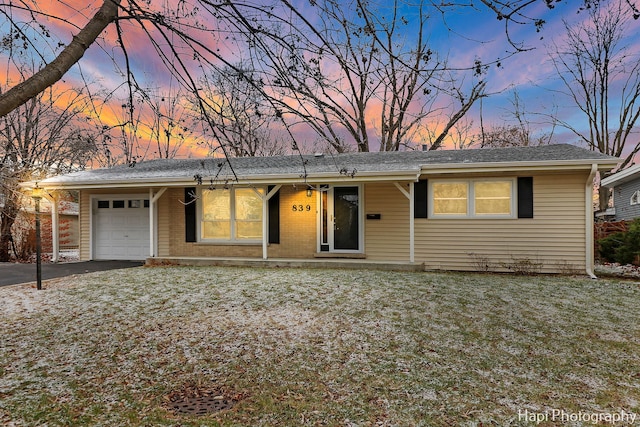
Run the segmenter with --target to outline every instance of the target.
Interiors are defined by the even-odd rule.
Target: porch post
[[[51,224],[52,232],[52,262],[57,263],[59,260],[59,246],[60,248],[59,239],[59,212],[57,200],[57,197],[53,196],[50,201],[51,203],[51,216],[52,226]]]
[[[59,217],[58,198],[55,192],[53,195],[46,192],[42,195],[50,202],[51,208],[51,222],[52,244],[52,257],[51,261],[55,263],[59,262]]]
[[[410,192],[409,200],[410,208],[409,206],[410,214],[410,262],[413,263],[415,262],[415,200],[415,187],[414,182],[409,182],[409,194]]]
[[[409,199],[409,218],[410,234],[409,238],[410,254],[410,261],[411,263],[415,262],[415,240],[414,236],[415,226],[414,205],[415,207],[414,195],[415,189],[414,182],[409,182],[409,191],[402,187],[398,182],[394,182],[394,185],[401,191],[403,195]]]
[[[167,189],[167,187],[162,187],[154,196],[153,188],[149,188],[149,222],[150,230],[149,228],[150,242],[150,257],[153,257],[157,255],[157,236],[156,211],[157,201]]]
[[[153,196],[154,196],[152,188],[149,188],[149,237],[150,241],[149,254],[150,257],[154,257],[155,247],[155,218]]]
[[[273,196],[281,187],[281,185],[275,185],[273,189],[267,193],[263,195],[258,192],[254,187],[253,191],[262,199],[263,205],[263,215],[262,226],[263,234],[262,239],[263,259],[268,259],[268,229],[269,231],[268,205],[269,201]]]
[[[265,196],[262,196],[263,208],[262,217],[263,215],[262,226],[262,249],[263,255],[262,257],[265,261],[268,257],[268,207],[269,201],[266,194]]]

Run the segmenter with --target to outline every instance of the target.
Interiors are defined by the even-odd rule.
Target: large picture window
[[[443,181],[431,180],[430,184],[431,190],[431,216],[436,217],[467,217],[476,218],[499,217],[514,217],[515,186],[513,179],[495,180],[476,179],[472,180],[460,181],[441,180]]]
[[[201,219],[201,240],[227,241],[258,241],[262,239],[263,202],[260,196],[264,194],[264,189],[242,188],[233,188],[229,189],[203,189],[201,195],[202,214]]]

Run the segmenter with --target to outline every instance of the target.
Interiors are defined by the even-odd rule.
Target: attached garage
[[[127,195],[126,197],[110,196],[95,196],[92,201],[92,227],[93,233],[92,252],[92,259],[99,260],[143,260],[149,256],[149,203],[148,196],[140,195]]]

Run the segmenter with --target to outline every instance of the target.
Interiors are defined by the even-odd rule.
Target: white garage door
[[[149,200],[142,197],[130,198],[125,198],[98,198],[93,200],[94,210],[93,224],[94,232],[94,249],[93,258],[99,260],[142,260],[149,256]]]

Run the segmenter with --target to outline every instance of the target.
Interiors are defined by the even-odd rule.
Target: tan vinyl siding
[[[365,252],[367,259],[374,260],[397,261],[409,261],[410,257],[409,250],[409,200],[393,183],[383,184],[366,184],[364,193],[365,211]],[[366,220],[366,214],[380,214],[381,218],[377,220]],[[404,184],[404,188],[408,191],[408,185]]]
[[[91,213],[90,200],[90,194],[86,191],[79,191],[79,225],[80,229],[79,252],[80,260],[90,260],[90,217]]]
[[[584,270],[586,245],[585,230],[585,208],[584,191],[587,173],[574,174],[534,175],[534,219],[416,219],[416,261],[425,263],[426,269],[469,270],[478,270],[477,261],[481,258],[488,259],[494,270],[508,270],[507,266],[527,260],[542,264],[541,272],[555,272],[569,268]]]

